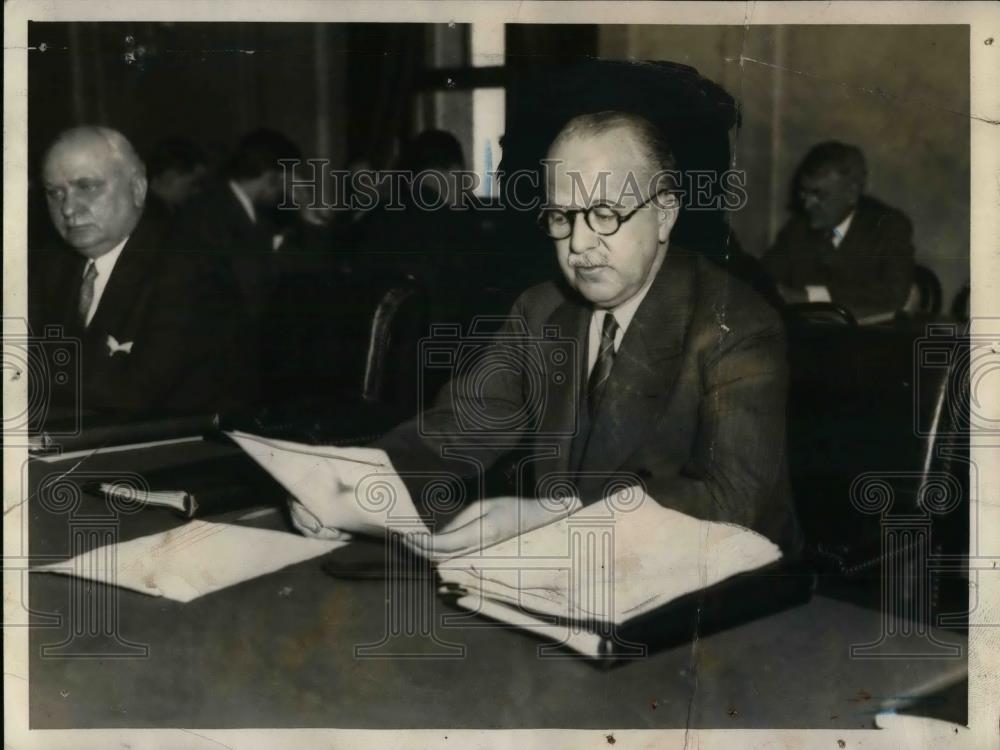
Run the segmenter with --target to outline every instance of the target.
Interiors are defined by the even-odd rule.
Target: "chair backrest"
[[[950,310],[952,317],[962,322],[968,322],[970,315],[970,285],[967,283],[957,292],[951,306]]]
[[[394,330],[400,315],[400,311],[406,308],[408,302],[415,303],[418,290],[413,277],[408,277],[404,282],[390,287],[381,296],[372,316],[362,384],[362,399],[366,402],[381,402],[385,396],[386,373],[389,367],[396,365],[391,356],[394,340]]]
[[[855,504],[855,492],[887,493],[892,498],[891,513],[897,516],[921,513],[921,502],[944,505],[943,491],[965,498],[968,490],[953,491],[968,484],[967,441],[963,447],[962,429],[968,422],[968,377],[966,344],[959,335],[931,334],[917,327],[874,328],[825,325],[789,330],[790,389],[789,408],[789,468],[808,548],[832,570],[853,574],[878,575],[883,516],[863,512]],[[961,548],[963,510],[946,513],[931,508],[935,544],[953,550]]]
[[[915,265],[913,286],[916,291],[916,299],[907,300],[906,312],[917,312],[936,316],[941,310],[943,294],[941,284],[935,273],[927,267],[920,265]]]

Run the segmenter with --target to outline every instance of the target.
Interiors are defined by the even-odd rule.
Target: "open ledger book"
[[[764,536],[735,525],[703,521],[664,507],[643,494],[638,505],[631,504],[628,510],[614,510],[614,503],[600,502],[583,508],[558,521],[479,551],[442,561],[437,568],[443,584],[442,593],[455,598],[456,605],[556,641],[587,656],[612,656],[618,635],[629,641],[631,634],[646,642],[648,632],[668,625],[663,618],[671,618],[671,605],[690,595],[722,585],[740,574],[765,569],[782,558],[779,548]]]

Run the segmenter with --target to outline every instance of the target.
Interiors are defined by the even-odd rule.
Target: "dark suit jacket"
[[[266,216],[259,215],[257,224],[252,222],[227,183],[219,181],[211,185],[202,193],[193,197],[179,212],[166,239],[166,247],[185,252],[194,252],[221,256],[231,269],[241,294],[245,311],[253,319],[259,319],[267,305],[270,292],[273,227]]]
[[[420,471],[450,471],[465,477],[477,471],[474,462],[441,458],[446,452],[457,451],[489,466],[507,451],[512,439],[483,427],[515,424],[523,416],[516,432],[529,441],[534,472],[529,487],[522,484],[519,493],[547,495],[569,479],[586,503],[602,498],[609,488],[641,482],[657,502],[699,518],[737,523],[759,531],[789,550],[799,550],[799,532],[792,508],[786,465],[785,420],[787,373],[783,327],[776,312],[745,286],[706,259],[673,247],[625,334],[592,425],[582,415],[590,306],[563,286],[549,282],[526,291],[515,304],[503,334],[468,376],[452,379],[434,408],[380,441],[420,503]]]
[[[810,229],[804,216],[794,216],[782,229],[772,247],[763,257],[763,263],[776,282],[799,289],[808,285],[822,285],[827,287],[834,302],[847,308],[858,317],[895,311],[904,307],[913,281],[914,247],[912,241],[912,225],[903,213],[869,196],[861,196],[849,229],[840,245],[833,251],[830,263],[826,265],[821,257],[826,244],[822,233]]]
[[[78,340],[80,350],[79,381],[83,409],[138,413],[211,413],[241,405],[244,391],[238,377],[244,368],[237,344],[239,333],[232,311],[235,304],[235,289],[216,263],[195,254],[168,252],[157,247],[158,239],[144,222],[140,222],[120,254],[89,326],[85,330],[78,319],[77,306],[86,259],[68,249],[41,253],[33,259],[29,277],[32,332],[40,336],[47,326],[61,326],[65,335]],[[72,406],[70,388],[52,382],[54,403]],[[131,352],[110,353],[109,335],[120,344],[132,342]]]

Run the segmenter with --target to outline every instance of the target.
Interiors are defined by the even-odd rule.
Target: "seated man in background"
[[[167,246],[178,252],[203,254],[215,258],[226,267],[238,291],[237,313],[240,317],[249,365],[247,379],[252,401],[269,400],[277,394],[267,393],[265,369],[271,366],[266,354],[271,339],[285,335],[282,330],[274,330],[273,301],[278,273],[276,252],[284,239],[278,221],[278,206],[285,202],[292,204],[291,182],[292,170],[287,175],[280,160],[301,160],[301,151],[282,133],[261,128],[242,137],[223,171],[222,178],[209,185],[180,211],[167,238]]]
[[[548,149],[547,200],[539,218],[541,229],[552,241],[563,278],[530,288],[516,301],[504,332],[477,367],[458,368],[435,406],[377,442],[400,473],[412,498],[420,498],[422,476],[440,471],[470,479],[510,454],[513,439],[532,452],[532,477],[484,504],[488,543],[554,518],[539,498],[552,497],[548,488],[570,480],[579,502],[601,501],[616,486],[641,484],[649,496],[662,505],[702,519],[734,523],[754,529],[790,551],[800,546],[787,475],[785,429],[787,374],[783,328],[778,314],[749,288],[706,259],[669,241],[678,213],[678,199],[654,176],[677,167],[664,135],[647,119],[630,113],[607,111],[577,116],[565,126]],[[309,507],[292,500],[292,517],[304,533],[323,535],[340,506],[358,501],[351,483],[337,481],[330,485],[326,502]],[[480,525],[473,523],[435,535],[435,551],[463,550],[478,541]],[[549,353],[556,342],[565,349]]]
[[[867,174],[864,156],[857,147],[833,141],[819,144],[811,149],[797,171],[794,200],[798,211],[781,230],[774,244],[763,256],[763,262],[786,302],[832,302],[847,308],[857,319],[890,317],[906,304],[913,279],[914,250],[911,223],[903,213],[863,193]]]
[[[451,132],[440,130],[426,130],[404,143],[395,168],[407,176],[390,190],[389,199],[366,213],[353,229],[352,245],[375,255],[390,253],[401,262],[406,269],[424,275],[431,269],[450,271],[460,266],[466,255],[473,251],[482,249],[478,219],[469,200],[462,206],[461,183],[465,160],[460,143]]]
[[[286,176],[280,159],[301,160],[301,153],[294,143],[278,132],[262,129],[248,134],[241,139],[225,170],[224,179],[209,186],[181,211],[168,238],[168,246],[181,251],[207,253],[219,256],[231,267],[241,293],[243,309],[252,322],[258,322],[267,305],[271,278],[269,257],[280,243],[280,229],[274,220],[278,207],[286,198]],[[291,204],[291,191],[287,200]]]
[[[208,175],[208,159],[205,151],[189,139],[175,137],[161,141],[153,148],[148,161],[147,174],[149,185],[148,203],[150,208],[154,205],[169,217],[173,217],[191,197],[200,192]]]
[[[217,266],[193,253],[166,253],[143,214],[147,193],[145,167],[124,135],[106,127],[79,127],[63,132],[48,149],[43,162],[42,181],[52,222],[68,248],[33,253],[29,274],[29,308],[33,333],[40,336],[47,326],[62,326],[63,336],[80,342],[79,382],[48,382],[53,403],[93,410],[107,410],[135,415],[150,413],[209,413],[231,408],[239,404],[241,391],[234,379],[241,369],[234,346],[237,332],[231,313],[234,289]],[[72,403],[78,385],[82,404]]]

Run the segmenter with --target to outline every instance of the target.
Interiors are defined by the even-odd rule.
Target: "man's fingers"
[[[451,520],[438,534],[441,535],[450,534],[461,531],[474,524],[480,524],[486,516],[480,512],[481,509],[476,508],[474,513],[469,513],[464,515],[461,513]]]
[[[430,535],[420,535],[419,539],[412,539],[412,546],[425,554],[436,556],[452,556],[459,553],[479,549],[482,545],[478,525],[470,525],[465,527],[460,531]]]
[[[348,534],[338,529],[326,527],[306,506],[292,499],[289,504],[292,523],[303,535],[313,538],[328,540],[345,540],[351,538]]]
[[[303,533],[316,534],[321,530],[322,524],[318,518],[302,504],[293,498],[289,502],[290,513],[293,524]]]

